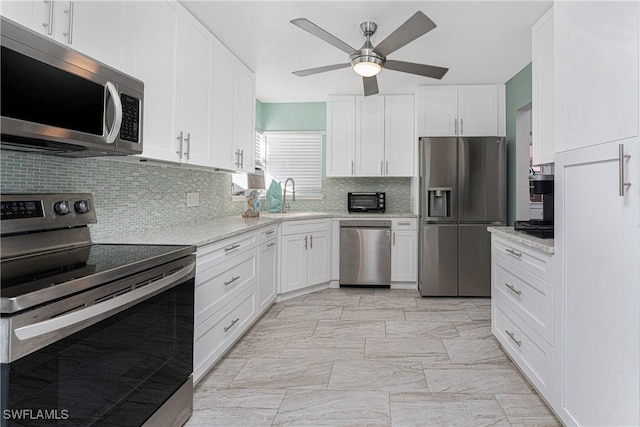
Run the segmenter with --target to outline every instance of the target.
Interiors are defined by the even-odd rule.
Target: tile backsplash
[[[93,194],[99,224],[92,225],[92,236],[96,238],[148,229],[155,229],[173,225],[198,222],[218,217],[240,215],[244,206],[243,201],[232,201],[230,194],[231,174],[193,169],[153,162],[135,162],[101,158],[71,159],[6,151],[2,150],[0,154],[0,192],[6,193],[88,192]],[[323,183],[324,200],[300,200],[291,203],[292,211],[307,211],[346,212],[346,194],[350,191],[385,191],[387,195],[387,208],[390,213],[405,213],[411,211],[410,178],[324,178]],[[199,206],[186,208],[186,192],[199,192]]]

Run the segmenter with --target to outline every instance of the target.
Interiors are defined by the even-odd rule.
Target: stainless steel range
[[[122,426],[182,425],[192,412],[193,333],[195,246],[92,244],[88,225],[97,221],[91,194],[4,194],[1,201],[1,288],[0,313],[1,411],[0,422],[2,426],[25,425]]]

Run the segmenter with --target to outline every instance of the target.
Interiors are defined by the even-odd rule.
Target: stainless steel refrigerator
[[[506,225],[506,142],[504,137],[431,137],[420,139],[420,246],[419,290],[423,296],[491,296],[491,249],[490,234],[487,230],[488,225]]]

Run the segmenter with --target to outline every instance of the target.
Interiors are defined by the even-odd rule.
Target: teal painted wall
[[[322,102],[314,102],[312,103],[261,103],[261,115],[260,120],[264,131],[326,131],[326,103]]]
[[[513,224],[515,213],[515,203],[516,197],[515,190],[515,177],[516,163],[515,159],[516,147],[516,111],[531,102],[532,98],[532,65],[530,63],[510,79],[506,84],[506,123],[508,176],[507,181],[508,207],[508,223]]]

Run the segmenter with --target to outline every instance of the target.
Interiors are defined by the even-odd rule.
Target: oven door
[[[70,426],[140,426],[190,379],[193,369],[194,293],[194,278],[191,274],[157,292],[150,292],[148,298],[137,298],[134,304],[95,323],[87,319],[89,326],[8,363],[2,363],[2,410],[0,420],[2,426]],[[24,338],[37,339],[37,331],[17,328]],[[130,295],[135,291],[113,297],[111,301]],[[152,290],[153,283],[139,288]],[[74,312],[50,319],[63,318]]]
[[[349,195],[349,211],[355,212],[359,212],[374,211],[379,210],[378,199],[377,193],[359,193],[357,194],[353,193]]]

